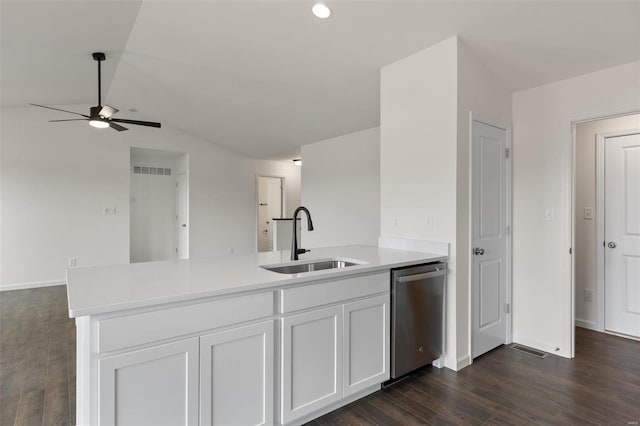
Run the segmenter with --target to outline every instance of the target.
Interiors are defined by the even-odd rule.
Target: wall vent
[[[169,168],[156,167],[146,166],[134,165],[133,170],[133,174],[137,174],[158,175],[169,176],[171,175],[171,169]]]

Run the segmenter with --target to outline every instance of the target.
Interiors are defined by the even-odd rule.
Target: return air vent
[[[134,166],[133,170],[134,174],[160,175],[169,176],[171,175],[171,169],[169,168],[156,167],[146,166]]]
[[[511,347],[513,349],[527,354],[538,358],[545,358],[548,354],[544,352],[531,348],[518,344],[512,344]]]

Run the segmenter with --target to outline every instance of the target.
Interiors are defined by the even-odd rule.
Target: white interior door
[[[604,194],[605,232],[604,265],[605,271],[605,329],[613,332],[640,337],[640,134],[605,138],[605,190]]]
[[[177,253],[178,259],[189,259],[189,231],[188,208],[188,178],[186,172],[181,172],[177,174],[176,187],[177,213],[176,217],[177,231]]]
[[[507,338],[507,200],[507,130],[473,120],[472,129],[472,295],[473,299],[472,310],[472,357],[474,358],[506,342]]]
[[[282,218],[282,200],[283,178],[277,177],[258,177],[258,251],[270,251],[274,250],[274,223],[273,218]]]

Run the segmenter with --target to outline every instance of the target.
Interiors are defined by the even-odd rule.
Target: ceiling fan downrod
[[[92,55],[93,59],[98,62],[98,106],[102,106],[101,99],[101,62],[105,60],[107,58],[106,57],[105,53],[101,52],[93,52]]]

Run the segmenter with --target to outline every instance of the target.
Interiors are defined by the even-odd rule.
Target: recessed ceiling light
[[[322,3],[317,3],[313,6],[312,10],[313,14],[317,17],[321,19],[325,19],[329,17],[331,15],[331,11],[329,7]]]

